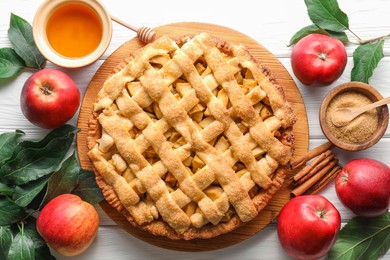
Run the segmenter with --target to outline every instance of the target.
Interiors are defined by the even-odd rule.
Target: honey
[[[99,45],[101,41],[103,33],[103,25],[98,15],[90,8],[86,5],[81,3],[69,3],[56,8],[48,20],[46,27],[47,38],[52,48],[61,55],[71,58],[77,58],[85,56],[93,52]]]

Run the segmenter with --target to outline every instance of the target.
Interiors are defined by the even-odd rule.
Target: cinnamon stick
[[[329,150],[333,145],[332,143],[328,142],[325,143],[315,148],[304,155],[291,161],[290,165],[291,169],[295,169],[306,163],[310,160],[319,155],[327,150]]]
[[[305,182],[301,184],[291,191],[291,196],[293,197],[301,195],[305,192],[311,187],[318,181],[327,173],[338,163],[338,159],[333,159],[329,164],[320,170],[320,171]]]
[[[341,167],[337,165],[329,172],[329,173],[325,175],[323,179],[322,179],[314,185],[313,186],[311,189],[311,194],[315,194],[322,190],[325,186],[329,184],[338,174],[341,170]]]
[[[328,165],[329,161],[330,163],[332,159],[333,161],[334,156],[335,155],[331,154],[329,156],[324,159],[319,163],[312,168],[309,172],[298,181],[298,184],[305,182],[307,180],[318,172],[327,165]]]
[[[331,152],[329,149],[321,154],[311,162],[307,165],[293,177],[294,181],[297,181],[305,176],[317,165],[327,158],[330,154],[331,156]]]

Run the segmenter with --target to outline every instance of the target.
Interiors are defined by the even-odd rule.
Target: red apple
[[[27,79],[21,92],[20,102],[22,112],[27,119],[32,123],[43,128],[55,128],[61,126],[73,117],[79,107],[80,101],[80,93],[74,81],[64,72],[54,69],[44,69],[36,72]]]
[[[341,76],[345,68],[347,61],[347,54],[344,46],[340,40],[321,34],[310,34],[298,41],[298,43],[293,48],[291,56],[291,63],[294,74],[303,84],[310,86],[326,86],[331,84]]]
[[[66,256],[73,256],[81,253],[89,247],[93,241],[97,233],[99,224],[99,217],[94,207],[77,196],[72,194],[63,194],[56,197],[47,203],[38,215],[36,226],[39,233],[49,246],[58,252]]]
[[[382,162],[373,159],[363,158],[350,160],[343,168],[336,177],[335,186],[336,192],[341,202],[354,213],[359,216],[372,217],[382,215],[388,211],[390,202],[390,168]]]
[[[287,254],[296,259],[317,259],[325,255],[330,249],[334,243],[340,229],[341,221],[339,212],[329,200],[322,196],[318,195],[306,195],[293,198],[283,207],[279,215],[277,225],[277,230],[280,243]]]

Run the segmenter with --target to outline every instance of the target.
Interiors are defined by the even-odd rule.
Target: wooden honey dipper
[[[142,27],[138,28],[131,25],[111,15],[111,19],[121,25],[135,32],[137,32],[137,36],[142,42],[146,43],[146,44],[151,42],[155,39],[156,35],[156,33],[153,29],[146,27]]]

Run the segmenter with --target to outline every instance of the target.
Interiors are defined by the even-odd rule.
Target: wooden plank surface
[[[270,68],[272,74],[283,88],[287,98],[292,105],[298,119],[297,124],[293,127],[295,138],[295,157],[304,154],[308,148],[308,125],[306,111],[302,97],[296,85],[287,71],[277,58],[259,43],[247,36],[241,33],[226,27],[211,24],[187,22],[185,23],[175,23],[162,26],[155,29],[158,35],[168,35],[174,38],[190,34],[197,34],[203,32],[207,32],[226,41],[236,44],[244,44],[258,61]],[[205,240],[201,239],[179,242],[151,235],[132,226],[127,221],[122,215],[105,202],[100,204],[106,214],[120,226],[134,236],[149,243],[160,247],[177,250],[188,251],[203,251],[219,249],[233,245],[249,238],[261,230],[274,220],[282,207],[290,198],[290,194],[289,181],[286,181],[282,188],[262,212],[254,219],[245,225],[227,234],[219,236],[215,238]],[[79,115],[78,126],[81,130],[78,134],[77,139],[77,148],[81,166],[85,169],[93,169],[87,154],[88,150],[87,145],[88,122],[92,114],[92,105],[105,79],[113,72],[114,68],[126,58],[129,54],[142,47],[141,43],[136,39],[132,39],[124,44],[112,53],[110,57],[103,63],[92,79],[87,89],[84,97]]]
[[[342,76],[330,86],[322,88],[312,88],[305,86],[293,75],[290,63],[290,56],[292,48],[287,46],[289,40],[296,31],[312,23],[308,16],[304,1],[288,1],[282,0],[262,1],[255,5],[254,1],[244,0],[238,2],[233,0],[220,1],[200,0],[193,2],[174,0],[157,1],[153,0],[132,1],[130,6],[124,6],[123,0],[101,0],[111,14],[135,26],[146,26],[154,28],[161,25],[184,21],[218,24],[232,28],[249,36],[259,42],[277,57],[291,75],[301,93],[305,103],[309,127],[309,149],[316,147],[326,140],[319,126],[318,114],[320,105],[326,94],[334,87],[342,83],[350,81],[350,73],[353,66],[352,54],[358,45],[352,44],[346,45],[348,60],[347,66]],[[117,259],[123,260],[156,259],[160,260],[179,259],[195,260],[204,259],[232,260],[241,259],[290,259],[280,246],[276,230],[276,220],[252,237],[235,245],[218,250],[199,252],[185,252],[164,249],[138,239],[119,227],[98,205],[100,224],[98,235],[89,249],[82,254],[71,258],[73,260],[94,259],[98,260]],[[340,8],[348,15],[350,28],[364,40],[388,34],[390,30],[390,22],[389,15],[390,1],[382,0],[338,0]],[[12,132],[16,129],[24,130],[28,139],[40,139],[48,130],[39,128],[27,121],[20,109],[20,92],[26,79],[36,70],[25,69],[17,77],[0,81],[0,133]],[[134,32],[116,23],[113,23],[113,35],[111,43],[105,54],[96,62],[87,67],[75,70],[60,68],[48,62],[45,67],[58,69],[69,74],[78,85],[82,98],[94,74],[110,55],[127,41],[135,36]],[[36,10],[43,0],[0,0],[0,48],[12,46],[7,34],[11,12],[22,17],[31,24]],[[376,159],[390,165],[390,127],[384,137],[372,148],[362,151],[350,153],[337,149],[333,150],[343,166],[351,159],[364,157]],[[369,81],[384,96],[390,96],[390,39],[387,38],[384,45],[384,56]],[[320,194],[330,200],[340,212],[343,226],[354,216],[337,198],[332,182]],[[78,112],[68,123],[77,126]],[[53,249],[53,254],[60,260],[71,259],[56,253]],[[380,259],[390,260],[390,251]],[[348,30],[347,33],[352,41],[357,40]]]

